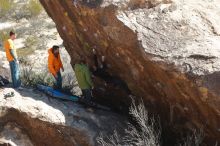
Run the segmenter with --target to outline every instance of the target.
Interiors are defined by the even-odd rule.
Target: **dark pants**
[[[55,84],[55,88],[60,89],[62,89],[62,77],[60,71],[57,73],[56,83]]]
[[[92,101],[92,93],[91,89],[82,89],[82,93],[85,100],[88,101]]]
[[[19,65],[19,64],[14,61],[10,61],[9,63],[10,65],[11,75],[13,86],[13,88],[17,88],[21,86],[20,74]]]

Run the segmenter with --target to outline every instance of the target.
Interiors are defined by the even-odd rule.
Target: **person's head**
[[[16,38],[16,36],[14,32],[12,31],[10,31],[9,36],[10,34],[10,39],[15,40]]]
[[[54,55],[58,55],[59,53],[59,46],[53,46],[52,48],[52,52]]]

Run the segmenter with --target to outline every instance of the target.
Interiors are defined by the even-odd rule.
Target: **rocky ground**
[[[25,89],[21,91],[16,91],[9,88],[1,89],[0,100],[0,138],[0,145],[2,140],[6,142],[4,143],[9,143],[13,146],[27,146],[36,145],[40,146],[44,145],[51,146],[59,146],[63,145],[67,146],[80,145],[97,145],[96,140],[97,136],[102,133],[108,135],[116,129],[123,129],[126,119],[118,115],[111,112],[105,111],[100,110],[92,108],[87,108],[84,106],[76,103],[54,99],[51,98],[35,90],[31,89]],[[4,95],[11,92],[14,92],[16,96],[12,97],[5,98]]]
[[[11,123],[9,123],[3,127],[2,126],[2,130],[0,136],[1,137],[0,140],[0,144],[3,145],[15,146],[19,145],[20,146],[33,146],[33,145],[29,137],[23,132],[21,126],[20,128],[17,124]]]

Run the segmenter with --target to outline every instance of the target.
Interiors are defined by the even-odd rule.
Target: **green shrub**
[[[13,9],[14,5],[14,1],[12,0],[0,0],[0,17],[3,17]]]
[[[27,38],[24,43],[25,47],[17,50],[18,55],[21,57],[25,57],[33,54],[37,47],[39,43],[39,41],[38,37],[34,36],[31,36]]]
[[[99,144],[103,146],[160,146],[161,142],[161,126],[159,120],[159,118],[157,119],[149,116],[149,115],[142,100],[141,101],[139,105],[136,105],[134,100],[132,98],[132,103],[129,110],[130,111],[129,113],[133,118],[136,121],[137,125],[134,125],[130,123],[128,123],[128,128],[126,128],[124,132],[125,134],[123,137],[119,135],[117,131],[114,131],[114,134],[110,136],[106,136],[102,134],[96,139]]]
[[[37,71],[33,69],[32,65],[26,62],[26,60],[20,60],[21,68],[21,80],[23,85],[27,87],[35,87],[39,84],[53,87],[55,81],[53,77],[47,70],[43,70],[40,72],[35,72]],[[63,79],[64,84],[63,85],[62,92],[63,92],[70,95],[72,94],[71,90],[75,87],[70,81],[72,79],[66,80],[65,81],[65,77],[67,79],[71,77],[69,76],[63,76],[64,81]],[[74,93],[75,95],[75,92]]]
[[[200,130],[195,130],[185,138],[183,143],[182,143],[177,146],[201,146],[204,138],[204,133],[203,129],[198,129]]]
[[[28,4],[25,5],[23,5],[19,8],[17,5],[15,12],[14,10],[14,14],[12,14],[12,18],[15,19],[16,22],[20,22],[18,21],[24,18],[26,19],[30,19],[31,17],[31,15],[27,7]]]
[[[0,42],[2,43],[7,39],[9,38],[9,33],[5,30],[1,30],[0,33]]]
[[[39,41],[38,37],[34,36],[29,36],[31,37],[26,38],[25,43],[24,41],[25,47],[30,47],[34,46],[34,45],[39,43]]]
[[[42,11],[43,10],[42,6],[38,0],[30,0],[27,6],[27,8],[29,12],[31,15],[31,17],[35,17],[39,15]]]
[[[24,66],[21,71],[21,76],[22,84],[27,87],[34,87],[38,84],[53,86],[54,80],[52,76],[48,76],[48,73],[46,72],[36,73],[31,66]]]
[[[149,117],[149,115],[142,100],[141,101],[139,105],[136,105],[134,99],[131,100],[133,101],[129,110],[130,111],[129,113],[136,122],[135,126],[134,124],[128,123],[128,128],[125,129],[123,137],[122,135],[121,135],[116,131],[110,136],[105,135],[101,133],[99,137],[96,139],[99,144],[103,146],[161,146],[161,134],[162,128],[160,124],[159,117],[157,121],[157,119],[153,117]],[[177,146],[198,146],[202,145],[203,137],[204,139],[204,134],[202,129],[198,130],[194,130],[192,134],[188,134],[188,136],[182,140],[184,141],[179,143],[181,144],[177,144]]]

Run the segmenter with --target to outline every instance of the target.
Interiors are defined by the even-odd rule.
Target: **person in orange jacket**
[[[61,60],[59,50],[59,46],[53,46],[50,50],[49,48],[48,54],[49,52],[48,61],[48,66],[49,72],[53,75],[56,80],[55,88],[56,87],[58,89],[62,89],[62,78],[60,70],[61,70],[61,68],[64,73],[64,68]]]

